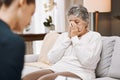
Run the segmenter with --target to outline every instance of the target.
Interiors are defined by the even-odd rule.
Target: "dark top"
[[[24,62],[25,46],[24,40],[19,36],[11,31],[9,27],[6,23],[1,20],[0,21],[0,80],[21,80],[21,74],[23,67]]]

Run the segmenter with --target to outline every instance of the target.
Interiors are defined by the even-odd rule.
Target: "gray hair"
[[[90,22],[88,21],[89,19],[89,15],[87,9],[81,5],[75,5],[73,6],[69,9],[67,14],[68,16],[73,15],[77,17],[83,18],[81,19],[87,22]]]

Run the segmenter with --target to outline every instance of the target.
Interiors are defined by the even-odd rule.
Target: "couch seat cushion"
[[[36,67],[42,69],[44,69],[50,67],[50,65],[42,62],[33,62],[29,63],[25,63],[25,66],[29,66]]]
[[[24,66],[22,73],[22,77],[21,75],[22,78],[28,74],[33,72],[41,70],[40,68],[31,66]]]

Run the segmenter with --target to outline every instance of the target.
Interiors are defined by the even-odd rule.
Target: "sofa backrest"
[[[103,44],[103,48],[101,54],[101,58],[97,66],[96,71],[96,76],[99,77],[104,77],[109,76],[110,77],[119,78],[120,80],[120,73],[119,69],[120,67],[120,62],[117,61],[120,61],[120,37],[116,36],[112,36],[110,37],[102,37]]]
[[[41,49],[40,56],[39,54],[38,62],[42,62],[46,64],[50,64],[48,60],[47,55],[50,49],[53,47],[54,43],[59,35],[57,32],[50,32],[49,34],[48,32],[43,40],[43,43]]]

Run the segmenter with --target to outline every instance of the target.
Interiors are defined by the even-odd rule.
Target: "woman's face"
[[[34,3],[26,4],[28,3],[24,4],[24,5],[18,12],[18,22],[16,23],[16,27],[17,26],[15,31],[22,32],[25,27],[26,27],[30,24],[31,18],[34,13],[35,9],[35,4]]]
[[[69,21],[69,25],[73,25],[72,24],[76,25],[77,28],[78,26],[81,30],[81,27],[84,27],[85,30],[88,25],[89,24],[80,18],[73,15],[70,15],[68,19]]]

